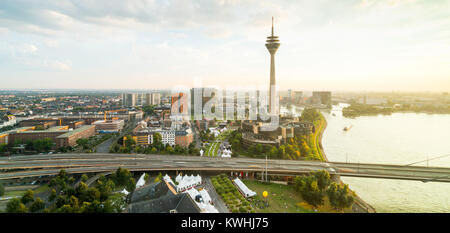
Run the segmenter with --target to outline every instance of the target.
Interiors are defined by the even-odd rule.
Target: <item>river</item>
[[[398,164],[404,165],[446,155],[450,155],[450,114],[395,113],[391,115],[363,116],[353,119],[343,117],[341,111],[344,104],[333,106],[332,112],[322,112],[327,120],[328,124],[323,136],[322,143],[326,155],[329,161],[348,162]],[[366,178],[342,177],[340,178],[365,201],[374,207],[377,212],[405,212],[409,213],[422,212],[450,212],[450,183],[410,181]],[[450,156],[428,161],[428,166],[450,167]],[[422,162],[413,165],[427,166],[427,162]],[[349,131],[343,131],[343,127],[351,127]]]

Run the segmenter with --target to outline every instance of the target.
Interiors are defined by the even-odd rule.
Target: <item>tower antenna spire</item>
[[[272,15],[272,37],[274,34],[274,18]]]

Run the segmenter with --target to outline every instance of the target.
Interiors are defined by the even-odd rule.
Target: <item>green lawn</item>
[[[255,208],[256,212],[263,213],[308,213],[315,212],[310,209],[301,206],[298,204],[304,201],[299,194],[295,191],[293,186],[287,185],[278,184],[270,183],[264,183],[259,181],[251,180],[242,180],[247,186],[249,188],[257,193],[257,197],[254,199],[260,200],[264,200],[262,195],[263,191],[267,191],[269,193],[268,200],[269,206],[265,208]]]
[[[48,191],[50,190],[49,186],[46,184],[44,185],[43,185],[33,190],[34,194],[36,194]]]
[[[22,197],[23,195],[26,191],[27,190],[19,190],[17,191],[6,191],[4,195],[2,196],[5,197]]]
[[[263,213],[315,213],[314,209],[317,209],[317,212],[326,213],[341,213],[339,212],[351,213],[353,212],[351,207],[345,209],[341,211],[336,210],[332,208],[329,202],[327,195],[325,195],[324,200],[324,204],[316,208],[308,204],[304,201],[299,193],[295,191],[294,186],[290,185],[277,184],[273,183],[264,183],[260,181],[252,180],[242,180],[247,186],[249,188],[257,193],[257,197],[254,199],[260,200],[264,200],[262,195],[263,191],[267,191],[269,194],[268,199],[269,207],[263,208],[255,208],[256,212]]]

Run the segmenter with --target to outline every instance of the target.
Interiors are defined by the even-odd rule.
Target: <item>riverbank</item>
[[[352,210],[357,213],[376,213],[376,210],[371,205],[367,203],[363,200],[355,193],[355,200],[356,198],[354,205],[352,206]],[[327,122],[324,116],[320,112],[322,118],[324,122],[318,133],[318,138],[319,136],[318,142],[320,150],[320,154],[324,160],[324,161],[328,162],[328,159],[323,148],[322,144],[322,140],[323,134],[325,130],[327,127]],[[335,178],[338,183],[344,184],[340,178],[340,176],[338,176]]]
[[[328,161],[328,160],[324,151],[322,144],[322,137],[325,130],[327,126],[327,122],[324,116],[320,112],[321,116],[321,120],[323,121],[319,132],[318,133],[318,141],[317,139],[318,144],[319,154],[322,158],[323,161]]]
[[[450,108],[429,106],[417,107],[401,107],[397,108],[391,107],[387,107],[383,105],[375,105],[355,104],[351,104],[351,105],[343,108],[342,113],[344,117],[353,118],[363,116],[389,115],[396,113],[415,113],[438,114],[450,114]]]

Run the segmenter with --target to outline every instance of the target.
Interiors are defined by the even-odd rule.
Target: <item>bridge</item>
[[[0,180],[51,175],[55,175],[62,169],[71,174],[110,172],[120,167],[125,168],[131,171],[190,171],[237,172],[260,173],[267,171],[270,175],[295,175],[306,174],[312,171],[321,170],[326,170],[333,176],[341,176],[390,179],[413,180],[427,182],[450,182],[450,168],[401,165],[329,162],[294,160],[267,160],[267,168],[265,159],[241,158],[228,158],[170,155],[119,154],[99,153],[90,153],[88,154],[59,154],[4,157],[0,158]]]

